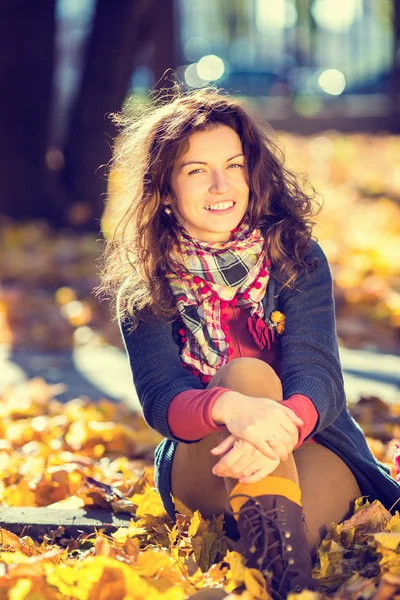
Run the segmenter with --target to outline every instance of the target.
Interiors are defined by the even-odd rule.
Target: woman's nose
[[[215,172],[212,177],[212,181],[210,187],[210,193],[219,194],[225,194],[229,189],[229,184],[228,179],[224,171],[219,172]]]

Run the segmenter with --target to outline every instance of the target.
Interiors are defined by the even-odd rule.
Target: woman
[[[123,129],[115,154],[116,169],[125,174],[129,207],[106,253],[102,287],[117,296],[118,319],[146,422],[165,437],[155,452],[155,481],[168,514],[175,519],[174,497],[208,517],[223,513],[236,519],[238,539],[236,550],[244,555],[248,566],[261,569],[275,598],[286,597],[287,592],[318,587],[311,574],[313,555],[330,524],[351,516],[354,500],[362,495],[380,500],[389,510],[400,497],[400,487],[371,453],[362,432],[347,411],[338,352],[331,277],[327,261],[319,245],[311,237],[313,204],[278,158],[276,149],[256,121],[234,100],[211,88],[183,94],[135,119],[122,118]]]

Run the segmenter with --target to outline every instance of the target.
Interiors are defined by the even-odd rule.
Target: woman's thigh
[[[302,497],[302,502],[307,528],[307,534],[308,540],[314,551],[325,536],[331,523],[339,523],[353,514],[354,500],[362,495],[354,476],[345,463],[333,452],[319,444],[303,444],[293,454],[298,473]]]
[[[221,431],[207,436],[200,441],[192,444],[179,443],[175,450],[172,466],[171,481],[172,495],[177,498],[193,511],[198,510],[207,518],[229,510],[228,494],[225,484],[224,479],[212,473],[212,469],[219,459],[210,453],[211,449],[218,445],[222,439]]]

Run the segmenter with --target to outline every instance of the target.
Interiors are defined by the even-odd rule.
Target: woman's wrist
[[[229,412],[232,408],[232,405],[235,399],[238,395],[238,393],[230,390],[221,394],[214,403],[211,410],[211,417],[213,421],[216,425],[224,425]]]

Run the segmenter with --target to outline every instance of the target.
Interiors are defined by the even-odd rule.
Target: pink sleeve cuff
[[[303,426],[298,427],[299,433],[299,439],[297,444],[294,449],[298,448],[302,444],[306,437],[308,437],[314,429],[317,423],[319,415],[312,401],[308,397],[301,394],[294,394],[284,401],[286,406],[295,412],[296,415],[303,420],[304,424]]]
[[[224,425],[216,425],[211,416],[211,412],[214,404],[218,397],[229,389],[221,387],[213,387],[213,388],[201,390],[186,390],[176,395],[172,400],[168,408],[167,417],[169,427],[173,435],[178,438],[189,441],[199,440],[216,431],[225,429]]]

